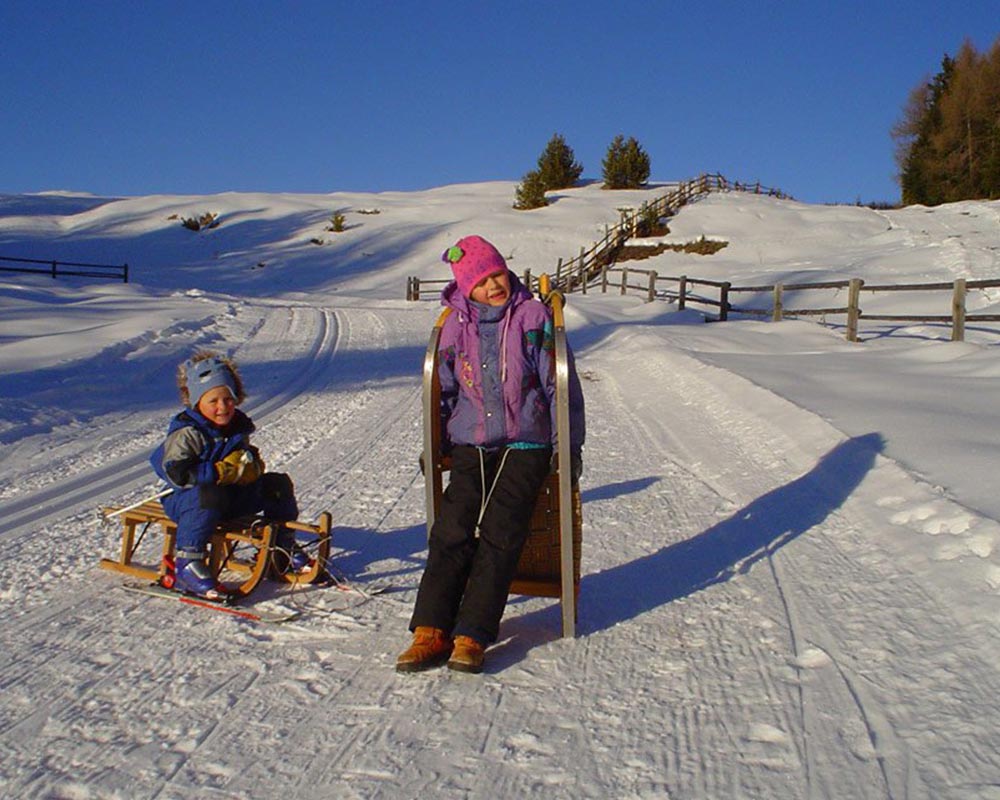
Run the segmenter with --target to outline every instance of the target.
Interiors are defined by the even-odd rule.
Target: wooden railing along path
[[[726,321],[731,313],[767,317],[777,321],[787,317],[817,316],[825,318],[840,315],[845,317],[845,334],[848,341],[858,342],[858,325],[863,320],[898,322],[921,322],[950,324],[952,341],[963,341],[966,322],[1000,322],[1000,314],[968,314],[966,300],[968,290],[1000,287],[1000,279],[970,280],[961,278],[951,282],[896,284],[867,284],[858,278],[837,281],[749,286],[734,286],[731,282],[710,280],[686,276],[663,276],[652,270],[616,265],[616,257],[627,241],[639,235],[643,228],[673,214],[695,198],[717,191],[743,191],[783,198],[788,196],[778,190],[755,184],[732,183],[719,174],[705,174],[696,179],[679,183],[674,189],[640,208],[622,210],[619,222],[613,227],[607,227],[603,238],[567,261],[560,258],[553,277],[554,286],[564,292],[618,289],[619,293],[639,292],[650,302],[658,298],[677,302],[679,310],[691,305],[713,308],[714,320]],[[860,304],[863,292],[951,292],[950,314],[865,314]],[[846,304],[822,308],[786,308],[785,293],[833,290],[840,295],[846,288]],[[767,308],[741,307],[730,302],[733,295],[769,293],[771,300]],[[449,280],[427,280],[410,276],[407,287],[407,300],[420,300],[422,287],[446,285]],[[533,287],[530,270],[521,277],[526,286]],[[636,276],[643,276],[641,284],[634,282]],[[661,290],[661,283],[669,284]]]
[[[591,280],[598,276],[602,269],[613,264],[618,253],[628,240],[638,235],[644,226],[673,215],[682,207],[695,199],[713,192],[726,191],[744,191],[778,197],[787,197],[779,190],[765,187],[758,183],[750,184],[729,181],[721,174],[704,174],[695,179],[678,183],[667,193],[645,204],[639,209],[621,209],[619,222],[613,226],[605,226],[605,236],[588,248],[581,247],[578,255],[565,260],[560,258],[555,270],[550,275],[554,287],[564,292],[581,291],[585,293]],[[431,292],[447,284],[450,279],[426,279],[412,276],[407,279],[407,300],[419,300],[425,287],[432,287]],[[523,278],[525,285],[535,289],[537,281],[527,271]]]

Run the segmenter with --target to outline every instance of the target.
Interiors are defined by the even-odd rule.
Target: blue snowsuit
[[[150,460],[157,474],[175,489],[161,501],[166,513],[177,525],[176,553],[181,558],[202,558],[212,533],[220,521],[258,512],[273,520],[295,520],[299,514],[291,480],[282,473],[265,473],[259,480],[247,485],[218,485],[215,464],[236,450],[255,450],[250,443],[250,435],[255,429],[252,419],[238,409],[225,429],[218,428],[195,409],[190,407],[176,415],[170,423],[166,439],[154,452]]]

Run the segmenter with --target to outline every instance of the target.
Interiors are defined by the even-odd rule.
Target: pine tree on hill
[[[515,191],[515,201],[513,207],[518,210],[529,210],[547,206],[548,202],[545,196],[546,187],[538,170],[532,170],[525,174]]]
[[[567,144],[563,136],[557,133],[552,136],[537,163],[538,173],[546,189],[551,190],[562,189],[572,187],[580,177],[583,171],[583,166],[575,160],[573,150]]]
[[[604,185],[604,189],[636,189],[645,185],[650,175],[650,159],[636,139],[631,136],[627,141],[620,133],[610,144],[602,164]]]

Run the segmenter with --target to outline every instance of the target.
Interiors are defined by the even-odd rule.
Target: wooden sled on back
[[[531,530],[520,559],[511,590],[512,594],[560,598],[563,637],[574,637],[580,580],[582,544],[582,506],[579,486],[572,483],[570,474],[569,391],[568,355],[562,297],[558,292],[550,293],[549,277],[543,274],[539,279],[540,293],[552,310],[553,316],[556,366],[557,469],[548,476],[538,496],[531,520]],[[437,373],[439,341],[442,327],[451,310],[445,309],[433,327],[425,356],[423,372],[423,460],[425,467],[425,498],[428,537],[440,510],[443,491],[443,474],[448,468],[447,459],[441,457],[440,384]]]
[[[256,515],[237,518],[219,523],[209,542],[209,568],[215,578],[233,593],[245,597],[268,575],[287,582],[310,583],[323,574],[329,554],[332,517],[328,512],[323,512],[316,523],[293,521],[279,523],[293,531],[309,551],[314,563],[308,572],[299,574],[284,574],[275,569],[275,552],[278,523]],[[177,525],[166,514],[161,504],[155,500],[149,500],[132,507],[111,507],[103,509],[105,518],[120,516],[122,527],[120,552],[117,559],[101,558],[100,567],[159,584],[167,575],[174,558]],[[148,547],[140,553],[145,536],[152,526],[158,526],[163,536],[162,548]]]

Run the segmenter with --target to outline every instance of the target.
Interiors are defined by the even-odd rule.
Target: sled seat
[[[213,575],[230,590],[247,596],[269,572],[280,581],[307,583],[314,581],[324,569],[329,553],[332,518],[329,512],[323,512],[316,523],[293,521],[278,523],[258,515],[251,515],[224,521],[218,524],[209,542],[209,566]],[[157,583],[166,573],[168,563],[172,563],[176,544],[176,523],[167,516],[160,502],[153,500],[126,510],[114,507],[104,508],[104,515],[119,514],[122,523],[121,544],[118,559],[102,558],[99,565],[103,568]],[[303,574],[284,574],[273,568],[277,529],[280,525],[297,532],[305,533],[303,544],[310,552],[314,562],[311,570]],[[158,526],[163,535],[162,549],[158,563],[142,563],[137,562],[137,553],[150,526]]]

